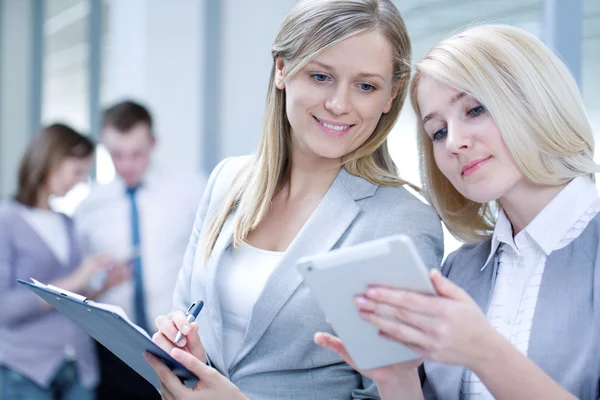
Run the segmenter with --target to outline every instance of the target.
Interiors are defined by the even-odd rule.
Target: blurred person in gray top
[[[132,260],[132,278],[113,288],[102,297],[100,301],[121,306],[135,323],[152,334],[156,317],[170,311],[175,284],[192,228],[198,206],[205,184],[205,178],[199,174],[187,173],[158,164],[151,159],[157,143],[152,114],[145,106],[133,101],[122,101],[104,110],[100,138],[110,155],[115,168],[116,176],[110,183],[93,185],[88,197],[82,202],[75,213],[76,231],[84,254],[107,252],[126,260]],[[98,399],[139,399],[160,398],[154,387],[103,347],[98,345],[101,376],[101,383],[98,390]]]
[[[52,210],[48,201],[51,196],[63,196],[86,177],[92,160],[94,143],[65,125],[55,124],[44,129],[30,144],[24,155],[20,165],[17,194],[13,198],[0,204],[0,399],[93,399],[98,377],[96,359],[91,338],[73,322],[16,282],[17,278],[27,280],[32,277],[44,283],[50,284],[93,298],[105,290],[127,278],[130,270],[129,266],[115,262],[105,255],[96,255],[82,261],[75,239],[72,219]],[[104,289],[91,289],[90,281],[95,272],[103,269],[107,271]]]

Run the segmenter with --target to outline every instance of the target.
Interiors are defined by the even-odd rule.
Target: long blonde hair
[[[285,108],[285,91],[277,88],[274,83],[276,58],[281,57],[287,66],[286,78],[290,78],[308,63],[326,49],[352,36],[369,31],[376,30],[385,36],[393,52],[393,83],[401,87],[388,113],[382,115],[373,133],[365,143],[342,160],[347,171],[379,185],[401,185],[407,183],[399,178],[387,147],[387,137],[397,119],[404,101],[410,72],[410,41],[403,21],[397,9],[390,0],[301,0],[292,10],[283,22],[272,48],[273,65],[269,82],[262,133],[257,152],[248,168],[244,168],[234,181],[216,217],[210,224],[206,235],[204,257],[209,257],[225,221],[234,208],[238,206],[234,228],[234,246],[240,244],[247,236],[265,218],[273,198],[289,178],[290,169],[291,145],[290,127]]]
[[[469,29],[437,44],[415,67],[415,75],[410,88],[412,105],[418,117],[418,143],[421,179],[424,192],[453,235],[465,241],[477,241],[490,236],[495,225],[495,211],[500,205],[496,202],[483,204],[474,202],[460,194],[440,171],[435,162],[432,142],[424,131],[417,99],[419,80],[424,76],[468,94],[482,103],[495,121],[505,143],[521,172],[533,183],[543,185],[562,185],[575,177],[597,172],[600,168],[593,160],[594,138],[577,84],[562,61],[536,37],[518,28],[501,25],[487,25]]]

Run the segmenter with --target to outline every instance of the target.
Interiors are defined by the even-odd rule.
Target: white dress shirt
[[[154,321],[159,315],[167,315],[172,309],[172,298],[176,280],[183,261],[183,256],[189,240],[197,209],[200,203],[206,180],[200,176],[179,174],[161,170],[150,169],[136,194],[141,242],[140,249],[147,321],[149,330],[155,330]],[[136,255],[132,245],[131,214],[131,205],[124,182],[118,178],[107,184],[94,185],[87,198],[82,201],[74,216],[77,234],[83,254],[88,256],[99,253],[107,253],[125,261]],[[121,306],[131,319],[133,315],[133,277],[126,282],[109,290],[99,301]]]
[[[527,355],[532,324],[547,257],[553,252],[566,246],[579,236],[600,210],[600,200],[594,183],[587,177],[579,177],[574,179],[520,232],[513,238],[512,226],[504,211],[500,211],[493,233],[491,251],[484,268],[488,267],[497,250],[499,255],[499,263],[496,281],[487,315],[488,322],[517,348],[522,354]],[[462,388],[463,399],[476,400],[488,400],[494,398],[476,374],[465,369]]]
[[[69,261],[70,250],[69,237],[66,224],[63,215],[53,211],[39,208],[22,207],[22,216],[32,228],[48,246],[62,266],[68,265]]]
[[[285,253],[265,250],[254,247],[244,242],[236,251],[232,248],[224,253],[219,266],[217,278],[217,287],[223,320],[224,354],[225,366],[230,367],[241,346],[255,303],[263,290],[271,273],[276,269]]]

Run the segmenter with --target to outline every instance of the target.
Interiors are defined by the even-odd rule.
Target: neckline
[[[272,256],[282,256],[286,253],[284,252],[276,251],[258,248],[244,241],[244,242],[241,243],[240,248],[246,249],[254,252]]]

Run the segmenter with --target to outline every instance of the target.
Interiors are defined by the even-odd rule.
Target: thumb
[[[336,353],[347,363],[354,369],[357,369],[352,359],[346,349],[342,341],[338,338],[328,333],[321,332],[317,332],[314,337],[314,342],[318,345],[322,347],[326,348]]]
[[[202,381],[210,381],[210,376],[206,376],[213,369],[205,364],[192,354],[178,348],[173,348],[170,354],[173,358],[199,378]]]
[[[470,296],[461,288],[442,275],[440,271],[434,268],[430,273],[430,277],[435,289],[440,296],[461,301],[470,300]]]

